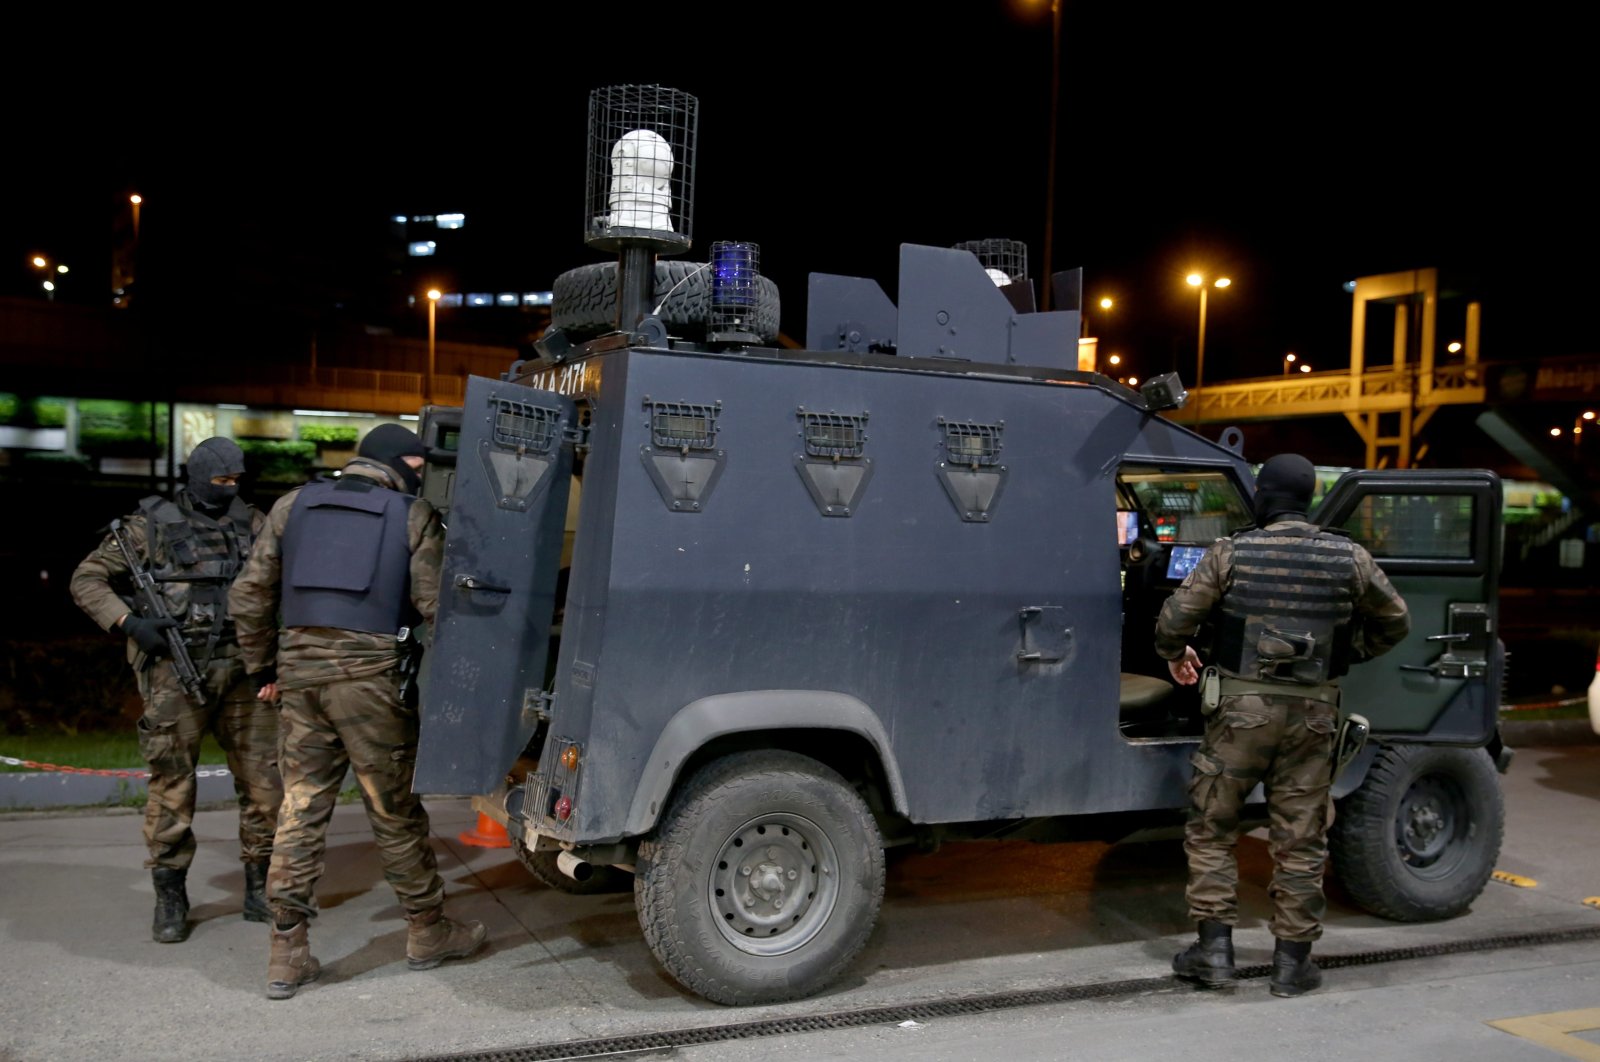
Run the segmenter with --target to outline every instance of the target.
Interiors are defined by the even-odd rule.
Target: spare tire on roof
[[[615,329],[617,309],[617,262],[611,261],[590,264],[570,270],[556,277],[552,292],[551,325],[580,341]],[[710,308],[710,271],[706,264],[673,259],[656,261],[652,304],[661,303],[660,316],[673,334],[689,339],[703,339]],[[768,343],[778,338],[781,307],[777,286],[769,277],[758,277],[761,301],[753,320],[753,331]]]

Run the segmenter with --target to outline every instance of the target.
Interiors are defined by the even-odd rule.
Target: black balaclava
[[[1311,462],[1302,456],[1295,454],[1280,454],[1268,459],[1257,476],[1253,508],[1258,526],[1264,527],[1281,515],[1294,514],[1304,516],[1308,511],[1316,484],[1315,470]]]
[[[425,457],[426,452],[420,439],[414,432],[397,424],[387,423],[378,426],[368,433],[358,448],[358,455],[380,463],[396,472],[408,493],[416,494],[421,482],[418,472],[405,463],[403,458],[409,456]]]
[[[186,463],[189,492],[204,509],[219,510],[226,508],[238,494],[238,485],[214,485],[210,480],[216,476],[239,476],[245,472],[244,455],[239,446],[231,440],[221,437],[211,437],[198,444],[190,454]]]

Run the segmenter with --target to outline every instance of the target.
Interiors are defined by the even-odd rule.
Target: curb
[[[0,773],[0,811],[9,811],[90,806],[115,807],[137,800],[142,803],[148,794],[146,779],[59,772]],[[236,799],[232,776],[224,769],[201,767],[211,773],[197,779],[196,802],[203,803]]]
[[[1504,743],[1511,748],[1600,744],[1600,739],[1586,718],[1517,721],[1504,719],[1501,724],[1501,733]]]
[[[149,793],[146,779],[59,772],[0,773],[0,813],[79,808],[103,811],[125,808],[135,803],[142,807]],[[196,779],[196,805],[238,804],[232,775],[224,768],[203,764],[199,769],[205,773]],[[347,771],[341,790],[356,785],[353,771]]]

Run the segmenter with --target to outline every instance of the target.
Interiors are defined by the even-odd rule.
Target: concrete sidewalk
[[[660,970],[643,939],[630,894],[572,897],[539,885],[509,851],[469,847],[458,839],[477,819],[463,798],[428,803],[452,915],[486,922],[489,947],[475,958],[419,973],[404,963],[405,925],[382,874],[361,804],[340,805],[333,818],[312,943],[326,974],[289,1002],[264,999],[267,929],[241,920],[235,810],[197,814],[198,855],[189,880],[196,929],[184,945],[157,945],[150,940],[151,891],[136,811],[0,814],[0,1058],[8,1062],[65,1059],[405,1059],[437,1054],[898,1005],[991,992],[1164,976],[1171,956],[1193,935],[1183,904],[1183,857],[1178,844],[966,844],[893,859],[882,917],[867,948],[838,985],[814,999],[774,1007],[724,1008],[687,994]],[[1527,888],[1492,881],[1469,914],[1447,922],[1401,926],[1357,911],[1332,887],[1324,955],[1600,925],[1600,912],[1583,901],[1600,895],[1600,745],[1521,750],[1506,777],[1507,831],[1499,867],[1537,883]],[[1418,999],[1383,986],[1483,976],[1489,955],[1341,970],[1300,1014],[1321,1014],[1310,1057],[1447,1057],[1446,1040],[1409,1041]],[[1074,1012],[1072,1042],[1096,1057],[1141,1058],[1121,1029],[1120,1049],[1096,1055],[1087,1037],[1094,1022],[1151,1008],[1180,1008],[1196,1046],[1273,1058],[1290,1011],[1247,1021],[1238,1008],[1269,998],[1258,982],[1229,1003],[1197,1004],[1190,994]],[[1549,1011],[1600,1003],[1600,951],[1592,943],[1506,956],[1503,961],[1571,971],[1548,992]],[[1260,835],[1241,842],[1243,917],[1237,939],[1242,965],[1268,960],[1269,858]],[[809,1056],[814,1041],[745,1044],[742,1058]],[[1038,1028],[1041,1011],[1018,1012],[994,1027]],[[1455,1054],[1452,1058],[1538,1059],[1539,1054]]]

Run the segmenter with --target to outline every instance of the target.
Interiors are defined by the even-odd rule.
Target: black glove
[[[257,692],[276,682],[276,670],[275,665],[269,665],[258,671],[249,673],[247,677],[251,680]]]
[[[154,657],[168,654],[168,647],[164,631],[180,626],[176,620],[169,617],[150,619],[130,614],[122,621],[121,629],[147,656]]]

